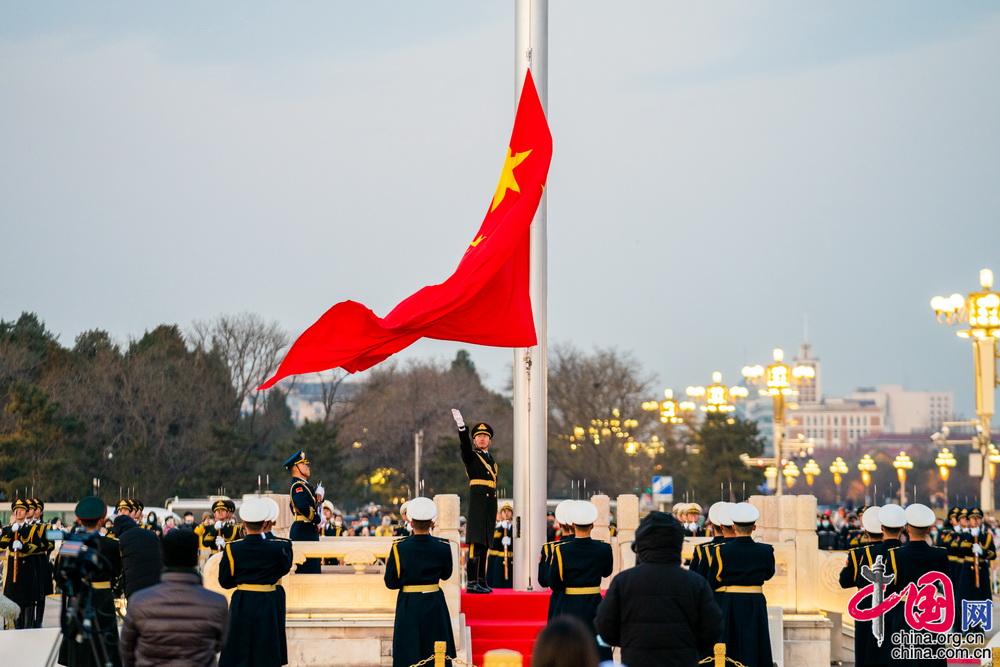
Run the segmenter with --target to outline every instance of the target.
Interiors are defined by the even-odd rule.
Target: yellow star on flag
[[[530,149],[526,151],[514,154],[512,150],[508,147],[508,153],[505,160],[500,178],[493,198],[490,212],[494,211],[504,199],[508,190],[512,190],[516,193],[521,191],[512,171],[525,160],[532,152]]]

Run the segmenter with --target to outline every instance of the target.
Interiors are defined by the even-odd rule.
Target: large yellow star
[[[490,211],[494,211],[504,199],[508,190],[512,190],[515,192],[521,192],[513,173],[513,169],[515,168],[529,156],[532,151],[530,149],[526,151],[514,154],[512,150],[508,147],[508,151],[499,181],[494,195]]]

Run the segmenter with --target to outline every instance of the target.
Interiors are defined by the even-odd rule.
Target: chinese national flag
[[[400,303],[383,319],[355,300],[340,302],[329,309],[295,341],[273,376],[259,387],[265,390],[287,376],[341,367],[350,373],[368,369],[423,337],[499,347],[528,347],[537,343],[529,295],[529,228],[542,195],[552,155],[552,138],[529,70],[524,83],[500,179],[484,219],[453,274],[440,284],[424,287]]]

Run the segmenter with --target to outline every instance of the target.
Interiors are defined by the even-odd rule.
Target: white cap
[[[436,519],[437,515],[437,508],[432,499],[424,497],[418,497],[409,501],[407,505],[407,514],[410,519],[420,521],[427,521]]]
[[[932,526],[936,521],[936,517],[933,511],[927,505],[916,503],[908,506],[905,510],[906,523],[917,528],[926,528]]]
[[[270,515],[271,510],[268,504],[263,498],[257,497],[250,497],[243,500],[239,509],[239,515],[241,519],[246,522],[254,523],[266,521]]]
[[[689,503],[685,510],[686,513],[697,512],[695,513],[701,514],[703,513],[703,509],[701,505],[697,503]]]
[[[741,502],[733,505],[730,510],[730,515],[734,524],[754,524],[759,518],[760,514],[758,509],[751,504],[746,502]]]
[[[732,503],[720,501],[715,503],[709,508],[708,519],[711,524],[718,526],[732,526],[733,522],[731,515],[731,509]]]
[[[555,509],[555,520],[561,525],[569,526],[572,522],[569,512],[569,509],[575,501],[567,499],[558,503]]]
[[[400,511],[399,509],[401,516],[406,514],[407,518],[409,518],[408,511],[409,501],[405,501],[407,502],[403,502],[400,506]]]
[[[682,515],[687,512],[688,504],[689,503],[683,502],[679,503],[675,503],[672,507],[672,513],[676,516]]]
[[[891,529],[902,528],[906,523],[906,518],[904,509],[899,504],[888,504],[883,506],[879,509],[878,518],[882,527]]]
[[[880,512],[880,508],[876,506],[866,509],[862,516],[862,524],[863,528],[866,532],[876,534],[881,533],[882,529],[879,516]]]
[[[585,526],[593,524],[598,517],[598,508],[590,501],[584,500],[575,501],[568,512],[571,522],[575,525]]]
[[[265,520],[275,522],[278,518],[280,513],[280,509],[278,504],[273,498],[269,497],[263,497],[267,504],[270,510],[269,517]]]

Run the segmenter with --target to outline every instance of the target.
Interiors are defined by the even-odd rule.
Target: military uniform
[[[293,523],[289,530],[289,538],[293,541],[319,541],[320,503],[317,498],[315,487],[308,480],[294,476],[290,489],[290,506],[293,516]],[[296,573],[321,574],[321,558],[309,558],[296,567]],[[309,462],[304,452],[300,450],[287,460],[284,465],[289,470],[301,463],[308,464]]]
[[[726,644],[726,656],[743,663],[747,667],[771,667],[772,657],[767,619],[766,600],[761,586],[775,574],[773,546],[756,542],[749,536],[737,536],[714,547],[713,561],[709,571],[709,582],[715,592],[715,597],[723,615],[723,635],[720,640]]]
[[[881,555],[887,571],[889,567],[889,551],[902,545],[898,539],[890,539],[857,547],[848,552],[846,562],[839,575],[839,583],[842,588],[863,588],[870,583],[862,575],[862,566],[873,568],[877,557]],[[855,664],[861,667],[890,665],[891,639],[887,634],[880,648],[871,630],[871,621],[855,621],[854,642]]]
[[[276,667],[287,663],[287,648],[285,630],[285,595],[277,582],[290,571],[292,563],[292,549],[288,541],[272,538],[265,539],[261,534],[252,534],[227,544],[221,557],[219,569],[219,584],[226,589],[236,588],[231,600],[228,635],[219,660],[219,667]]]
[[[980,525],[958,535],[953,541],[957,541],[956,558],[954,562],[955,575],[953,577],[956,593],[957,607],[956,628],[961,629],[961,600],[992,600],[990,561],[996,560],[997,552],[992,532],[989,528]],[[982,511],[978,508],[971,508],[968,517],[982,519]]]
[[[235,511],[235,504],[232,500],[220,499],[213,502],[212,511],[222,509],[230,513],[230,518],[224,522],[218,521],[212,524],[205,526],[200,538],[202,548],[208,549],[213,552],[223,551],[225,545],[240,539],[244,536],[242,525],[235,521],[231,516]]]
[[[101,649],[97,646],[103,646],[108,661],[115,667],[122,665],[118,648],[118,631],[114,589],[122,574],[122,562],[119,544],[115,539],[101,535],[95,530],[89,539],[95,539],[101,556],[99,568],[91,576],[89,590],[90,602],[94,612],[94,642],[86,639],[80,643],[75,640],[81,630],[75,621],[67,618],[68,604],[73,597],[66,591],[67,582],[61,579],[59,573],[60,558],[56,562],[56,576],[64,592],[61,603],[61,622],[62,636],[57,663],[71,667],[104,667],[104,662],[95,660],[94,654],[95,648],[100,656]],[[106,512],[106,505],[96,497],[86,497],[77,504],[76,513],[80,519],[93,520],[101,518]]]
[[[479,589],[470,592],[486,592],[490,590],[486,583],[487,557],[497,513],[497,501],[496,484],[499,472],[497,463],[488,451],[475,448],[472,441],[477,434],[486,434],[493,438],[493,429],[486,423],[478,422],[471,431],[463,426],[458,430],[462,458],[469,480],[469,507],[466,526],[466,542],[469,546],[469,555],[467,563],[467,587]]]
[[[596,635],[594,624],[597,608],[602,600],[600,585],[602,579],[611,575],[613,570],[613,553],[610,544],[587,537],[577,537],[570,541],[563,542],[555,546],[549,574],[549,583],[554,595],[550,604],[550,617],[566,614],[578,618]],[[608,659],[609,655],[602,651],[601,659]]]
[[[47,539],[46,533],[50,526],[43,519],[44,504],[40,499],[34,498],[30,500],[38,516],[31,520],[31,525],[36,527],[36,537],[39,543],[37,551],[31,558],[38,559],[34,566],[36,580],[35,587],[35,598],[32,617],[30,621],[29,628],[40,628],[43,621],[46,597],[54,592],[53,571],[50,556],[55,547],[55,543]]]
[[[513,557],[512,546],[512,527],[510,521],[501,521],[496,524],[490,548],[487,569],[487,583],[492,588],[512,588],[513,569],[512,564]]]
[[[395,541],[386,563],[384,582],[389,589],[400,591],[396,601],[392,656],[394,667],[408,667],[432,655],[435,641],[445,641],[447,656],[456,656],[450,616],[444,595],[440,588],[440,581],[451,578],[453,568],[451,547],[446,540],[427,534],[415,534]]]
[[[18,522],[14,522],[0,530],[0,551],[7,552],[3,591],[4,595],[17,604],[21,610],[14,627],[20,629],[33,627],[41,586],[42,559],[47,555],[44,539],[44,533],[39,534],[40,526],[27,519]],[[29,505],[26,499],[16,498],[12,503],[12,512],[18,509],[28,511]]]

